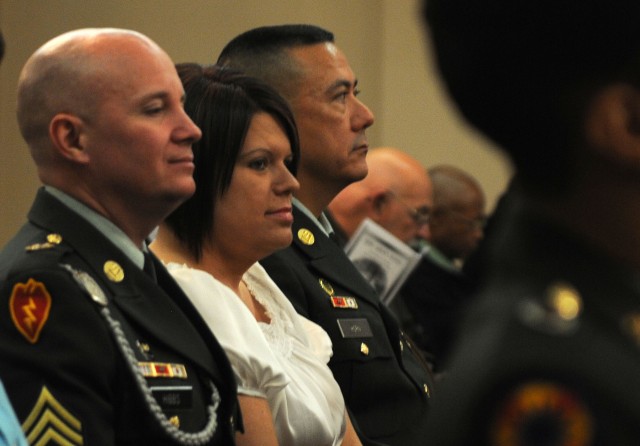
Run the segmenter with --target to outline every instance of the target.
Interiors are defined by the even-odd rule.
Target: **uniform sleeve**
[[[87,295],[81,291],[68,272],[53,266],[45,266],[9,276],[0,286],[0,365],[0,375],[19,420],[30,442],[35,442],[43,435],[61,434],[71,444],[113,445],[114,441],[112,383],[118,380],[116,367],[117,351],[106,325]],[[56,423],[46,429],[39,427],[48,419],[55,419]]]

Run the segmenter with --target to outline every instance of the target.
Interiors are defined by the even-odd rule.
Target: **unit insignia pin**
[[[334,290],[332,286],[329,282],[322,278],[319,278],[319,283],[321,287],[329,296],[333,296],[334,294]]]

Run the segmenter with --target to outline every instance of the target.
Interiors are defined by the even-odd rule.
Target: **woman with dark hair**
[[[340,389],[327,365],[333,349],[329,337],[319,326],[297,314],[290,303],[257,262],[264,257],[289,245],[292,238],[291,227],[293,219],[291,205],[293,193],[299,186],[294,176],[299,156],[298,137],[293,117],[284,99],[262,82],[230,70],[214,66],[204,67],[194,64],[179,64],[178,70],[186,92],[185,110],[203,132],[202,138],[193,148],[197,190],[194,196],[173,212],[160,228],[152,249],[168,264],[168,268],[205,319],[225,350],[232,364],[238,384],[238,392],[245,432],[236,436],[238,445],[360,445],[346,412]]]

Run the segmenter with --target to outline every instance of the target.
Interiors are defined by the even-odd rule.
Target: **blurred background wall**
[[[0,27],[6,40],[6,55],[0,67],[0,225],[0,247],[4,244],[23,222],[39,182],[27,149],[18,131],[15,116],[15,88],[20,70],[29,55],[47,40],[63,32],[76,28],[109,26],[135,29],[149,36],[163,47],[176,62],[212,63],[226,42],[241,32],[256,26],[287,23],[312,23],[335,32],[337,45],[344,51],[359,79],[361,98],[376,114],[376,122],[368,132],[371,147],[395,145],[418,158],[427,167],[441,163],[455,164],[478,178],[486,192],[490,211],[508,182],[512,170],[488,141],[464,124],[442,90],[431,60],[429,45],[425,45],[423,28],[419,18],[419,0],[47,0],[0,0]]]

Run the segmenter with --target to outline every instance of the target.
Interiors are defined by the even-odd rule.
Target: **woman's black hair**
[[[287,167],[295,175],[299,158],[299,147],[298,134],[293,115],[285,99],[265,83],[234,70],[215,65],[203,66],[193,63],[175,65],[186,92],[185,110],[202,132],[202,138],[193,147],[195,168],[194,175],[196,193],[181,205],[166,219],[166,223],[195,259],[201,259],[204,244],[211,235],[213,228],[213,217],[216,201],[228,190],[239,153],[243,145],[253,117],[258,113],[267,113],[280,124],[290,143],[293,158]]]

